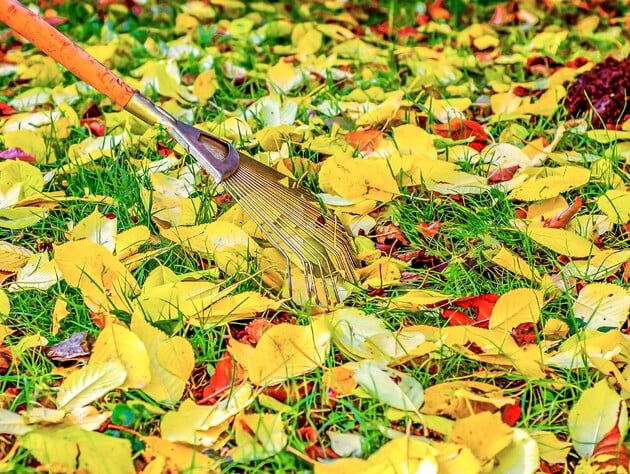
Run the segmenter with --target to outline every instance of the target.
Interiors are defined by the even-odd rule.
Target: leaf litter
[[[476,16],[466,16],[466,2],[403,2],[391,8],[365,2],[310,2],[290,9],[286,4],[213,0],[160,6],[151,2],[102,2],[72,7],[63,2],[40,2],[36,10],[175,116],[227,138],[259,160],[311,188],[351,231],[362,266],[358,282],[341,285],[342,303],[320,308],[299,288],[289,297],[285,261],[222,188],[209,182],[180,147],[63,73],[59,66],[6,31],[0,49],[0,283],[0,433],[0,470],[116,472],[255,471],[492,473],[628,472],[627,403],[630,392],[629,196],[630,126],[622,89],[628,78],[629,9],[600,2],[531,1],[475,7]]]

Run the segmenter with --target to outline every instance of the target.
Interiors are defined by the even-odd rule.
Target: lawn
[[[162,128],[144,124],[2,25],[0,34],[0,472],[177,473],[181,472],[452,473],[628,473],[628,400],[630,396],[630,114],[625,108],[630,76],[630,8],[626,2],[547,0],[504,3],[383,1],[242,2],[238,0],[65,2],[43,0],[27,5],[156,104],[180,120],[221,137],[316,194],[320,205],[345,225],[360,263],[355,277],[337,281],[341,301],[324,303],[308,296],[300,268],[288,275],[286,262],[221,183],[216,184]]]

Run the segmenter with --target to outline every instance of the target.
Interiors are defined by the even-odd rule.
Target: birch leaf
[[[605,379],[584,391],[578,400],[569,411],[568,426],[569,432],[572,438],[575,451],[584,458],[590,458],[598,442],[617,424],[623,437],[628,429],[628,417],[625,403],[615,390],[611,389]]]
[[[123,364],[118,361],[112,361],[95,364],[89,364],[83,368],[70,374],[62,383],[59,389],[56,400],[57,407],[71,411],[89,404],[100,398],[116,388],[121,387],[127,375]]]
[[[583,287],[573,307],[574,315],[586,323],[586,327],[590,329],[609,328],[619,328],[627,321],[630,308],[630,294],[623,288],[617,285],[610,283],[593,283]]]

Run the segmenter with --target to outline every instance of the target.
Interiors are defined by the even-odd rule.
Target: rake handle
[[[75,43],[16,0],[0,0],[0,21],[28,40],[49,56],[71,71],[71,72],[122,107],[126,106],[134,92],[125,82]]]

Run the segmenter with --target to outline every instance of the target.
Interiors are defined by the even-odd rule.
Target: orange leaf
[[[344,138],[346,142],[350,144],[353,147],[358,148],[362,152],[367,152],[374,151],[379,145],[382,140],[383,133],[379,130],[369,129],[364,130],[359,130],[346,134]]]
[[[573,204],[566,208],[561,211],[554,216],[545,220],[543,226],[553,228],[564,228],[569,222],[574,215],[581,209],[582,205],[582,199],[578,196]]]

